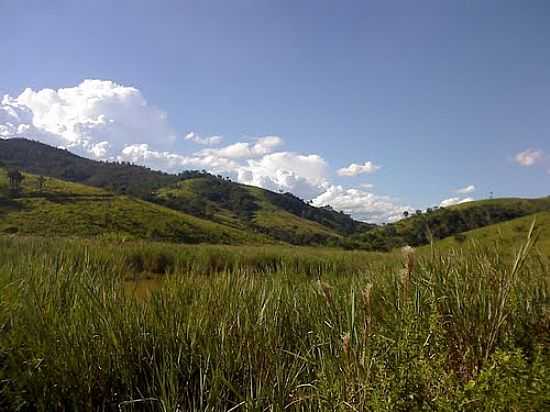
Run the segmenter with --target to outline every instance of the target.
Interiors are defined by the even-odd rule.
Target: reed
[[[227,410],[544,410],[549,400],[549,317],[550,265],[534,248],[536,238],[534,229],[512,260],[503,257],[500,249],[479,246],[442,253],[405,255],[406,280],[394,276],[403,266],[398,252],[386,255],[296,248],[246,248],[134,243],[47,240],[34,238],[0,238],[0,410],[218,411]],[[127,284],[152,277],[163,280],[144,298],[137,298]]]

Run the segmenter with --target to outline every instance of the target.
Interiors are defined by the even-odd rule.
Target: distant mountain
[[[0,162],[9,168],[17,168],[30,173],[106,189],[115,193],[135,197],[201,218],[250,232],[263,234],[274,239],[296,244],[339,244],[344,236],[370,229],[375,226],[356,221],[347,215],[328,208],[313,207],[290,193],[283,194],[239,184],[203,171],[185,171],[177,175],[165,173],[129,163],[96,161],[78,156],[66,150],[55,148],[42,143],[25,139],[0,140]]]

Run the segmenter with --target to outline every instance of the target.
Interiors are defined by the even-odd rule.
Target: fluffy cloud
[[[122,86],[111,81],[93,80],[85,80],[77,86],[68,88],[34,90],[27,88],[17,97],[4,96],[0,109],[0,135],[14,135],[33,137],[54,145],[63,147],[98,158],[110,158],[116,154],[126,145],[148,143],[162,147],[170,144],[175,138],[175,131],[169,126],[165,113],[147,103],[140,91],[132,87]]]
[[[440,207],[447,207],[455,205],[473,201],[474,199],[470,197],[463,198],[457,197],[453,197],[448,199],[443,200],[440,204]]]
[[[256,138],[254,142],[239,142],[217,149],[205,149],[198,153],[203,156],[211,156],[222,157],[232,159],[252,158],[270,153],[278,146],[283,145],[283,140],[277,136],[268,136],[264,137]]]
[[[8,95],[5,95],[0,103],[0,138],[5,138],[23,136],[32,136],[37,139],[55,144],[56,136],[44,130],[36,128],[33,124],[33,113],[31,109]]]
[[[530,148],[522,152],[517,153],[514,159],[520,165],[526,167],[532,166],[538,163],[543,160],[544,154],[542,150],[538,150]]]
[[[184,137],[185,140],[193,142],[197,144],[210,146],[214,145],[221,144],[223,140],[223,136],[216,136],[204,137],[204,138],[194,132],[188,132]]]
[[[183,169],[205,169],[215,173],[225,173],[230,172],[239,168],[238,164],[228,159],[212,156],[197,156],[195,155],[187,156],[169,152],[161,152],[154,150],[147,144],[127,145],[116,158],[120,161],[126,161],[138,164],[146,165],[153,168],[173,172],[177,172]]]
[[[410,207],[399,206],[392,198],[385,196],[381,196],[365,191],[357,189],[346,189],[341,186],[331,185],[324,193],[313,199],[313,204],[320,207],[325,205],[329,205],[336,209],[352,215],[357,219],[373,223],[379,223],[387,221],[395,221],[401,218],[403,212]]]
[[[4,96],[0,103],[0,139],[16,136],[32,138],[56,146],[65,147],[74,152],[97,159],[127,161],[170,172],[177,172],[187,169],[205,169],[213,173],[229,176],[242,183],[253,185],[276,191],[289,191],[320,206],[328,205],[352,214],[355,218],[375,222],[398,218],[405,208],[399,206],[390,198],[376,195],[367,191],[373,186],[365,183],[361,189],[345,189],[330,182],[328,163],[318,154],[303,154],[280,150],[285,141],[276,135],[250,138],[220,147],[210,147],[190,153],[182,153],[179,146],[185,141],[205,146],[219,146],[224,139],[220,136],[203,137],[195,132],[189,132],[181,139],[176,139],[177,134],[168,121],[166,114],[149,104],[138,89],[103,80],[85,80],[79,85],[67,88],[34,90],[26,88],[18,97]],[[381,168],[370,161],[363,164],[352,164],[337,171],[340,176],[355,176],[365,173],[372,173]]]
[[[476,190],[476,186],[474,185],[468,185],[468,186],[455,190],[456,193],[461,194],[466,194],[474,192]]]
[[[340,169],[336,172],[340,176],[345,176],[350,177],[355,176],[366,173],[370,174],[375,172],[381,168],[381,166],[375,165],[372,161],[368,161],[363,164],[359,164],[353,163],[346,167]]]
[[[218,152],[203,151],[187,156],[169,152],[156,151],[146,144],[138,144],[125,147],[117,157],[117,160],[146,165],[153,168],[177,172],[183,169],[205,169],[211,172],[236,178],[239,182],[276,191],[289,191],[306,199],[310,199],[321,193],[328,184],[326,179],[328,168],[327,164],[319,155],[304,155],[288,152],[279,152],[261,156],[256,159],[239,160],[229,157],[220,156]],[[222,154],[233,153],[222,150]],[[262,141],[262,137],[258,141]]]
[[[328,185],[327,177],[328,173],[328,166],[325,160],[319,156],[314,154],[304,155],[288,152],[278,152],[262,156],[260,159],[251,159],[247,160],[247,164],[238,170],[238,178],[240,182],[265,188],[278,191],[290,191],[303,198],[310,199],[320,194]]]

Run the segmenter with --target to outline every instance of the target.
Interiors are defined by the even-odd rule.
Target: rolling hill
[[[94,236],[101,235],[115,235],[190,243],[202,242],[225,243],[282,242],[301,245],[320,245],[342,246],[349,249],[388,250],[407,244],[417,246],[465,232],[545,211],[550,211],[550,197],[537,199],[506,198],[476,201],[445,208],[438,208],[410,216],[397,222],[378,226],[356,221],[349,216],[329,208],[314,207],[290,193],[280,193],[241,184],[201,171],[184,171],[178,174],[170,174],[127,163],[95,161],[75,155],[67,151],[26,139],[0,140],[0,167],[4,170],[0,176],[0,185],[6,186],[6,169],[17,169],[28,173],[22,197],[13,199],[5,195],[0,198],[0,232]],[[49,176],[47,190],[36,190],[38,176]]]
[[[269,238],[265,235],[248,232],[242,230],[195,217],[191,215],[138,199],[122,195],[116,195],[106,190],[47,177],[43,189],[39,188],[39,177],[25,173],[21,192],[16,195],[9,195],[6,169],[0,169],[0,233],[13,234],[50,236],[109,237],[133,239],[148,239],[187,243],[207,242],[212,243],[227,243],[268,242]]]
[[[364,233],[353,234],[350,238],[351,243],[355,241],[367,248],[382,250],[387,250],[408,244],[415,246],[429,243],[431,239],[438,240],[457,234],[545,211],[550,211],[550,197],[533,199],[509,198],[490,199],[470,202],[445,208],[439,208],[411,216],[398,222],[377,227]]]
[[[355,221],[348,216],[328,209],[314,207],[289,193],[280,194],[256,187],[239,184],[225,179],[207,174],[203,174],[189,179],[183,179],[176,184],[160,189],[154,193],[155,201],[174,209],[181,210],[221,223],[266,234],[273,238],[291,243],[302,244],[323,243],[329,241],[337,242],[345,236],[355,232],[361,228],[366,229],[374,226]]]
[[[297,244],[337,243],[344,236],[374,227],[354,220],[351,217],[328,208],[316,208],[289,193],[283,194],[239,184],[203,171],[185,171],[177,175],[164,173],[128,163],[95,161],[75,155],[66,150],[55,148],[35,141],[24,139],[0,140],[0,163],[7,168],[15,168],[31,173],[110,190],[114,193],[131,196],[235,228],[256,233],[263,233],[275,239]]]
[[[543,211],[507,221],[462,233],[458,235],[450,236],[437,242],[437,247],[442,251],[462,246],[471,242],[475,242],[480,245],[490,247],[496,244],[503,246],[499,249],[512,254],[517,246],[522,244],[525,240],[533,222],[535,223],[535,232],[538,237],[536,245],[536,249],[543,255],[550,258],[550,211]]]

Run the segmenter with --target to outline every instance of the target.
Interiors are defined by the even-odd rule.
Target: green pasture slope
[[[267,241],[265,237],[222,225],[161,206],[126,196],[116,195],[108,191],[101,189],[51,178],[47,178],[44,189],[39,191],[38,176],[25,174],[22,192],[14,197],[9,195],[6,169],[0,169],[0,233],[49,236],[68,236],[87,237],[100,236],[131,239],[152,239],[175,242],[194,243],[200,242],[221,243],[238,243]]]
[[[269,235],[273,238],[293,243],[318,243],[329,240],[335,241],[341,239],[345,233],[345,228],[361,224],[352,220],[347,216],[340,217],[332,213],[323,214],[322,210],[311,207],[300,202],[295,202],[301,209],[292,214],[289,205],[282,203],[286,200],[285,195],[273,193],[260,188],[224,181],[212,176],[205,176],[184,180],[172,186],[159,189],[156,194],[159,200],[172,208],[185,210],[190,213],[203,215],[208,219],[245,230],[252,230]],[[304,207],[317,214],[309,219],[302,216],[308,216]],[[292,204],[293,199],[289,198],[288,204]]]
[[[378,227],[352,235],[349,240],[361,242],[357,246],[369,247],[372,249],[387,250],[408,244],[416,246],[430,243],[434,240],[444,239],[450,236],[541,212],[550,211],[550,197],[534,198],[535,199],[508,198],[488,199],[470,202],[445,208],[435,208],[420,214],[414,214],[397,222]]]
[[[19,169],[26,172],[107,189],[116,194],[121,194],[160,204],[200,218],[243,229],[255,233],[263,233],[273,238],[297,244],[312,244],[336,242],[343,236],[373,226],[354,221],[351,217],[328,208],[316,208],[289,193],[277,193],[236,183],[221,177],[198,171],[183,171],[178,174],[169,174],[124,162],[102,162],[84,158],[64,150],[26,139],[0,140],[0,163],[11,169]],[[283,220],[287,225],[279,225]]]
[[[528,233],[533,222],[536,226],[535,232],[538,237],[536,250],[547,257],[550,257],[550,212],[546,211],[528,215],[523,217],[469,231],[446,238],[437,243],[439,248],[445,250],[462,246],[469,243],[474,242],[488,247],[497,246],[511,251],[518,246]]]

